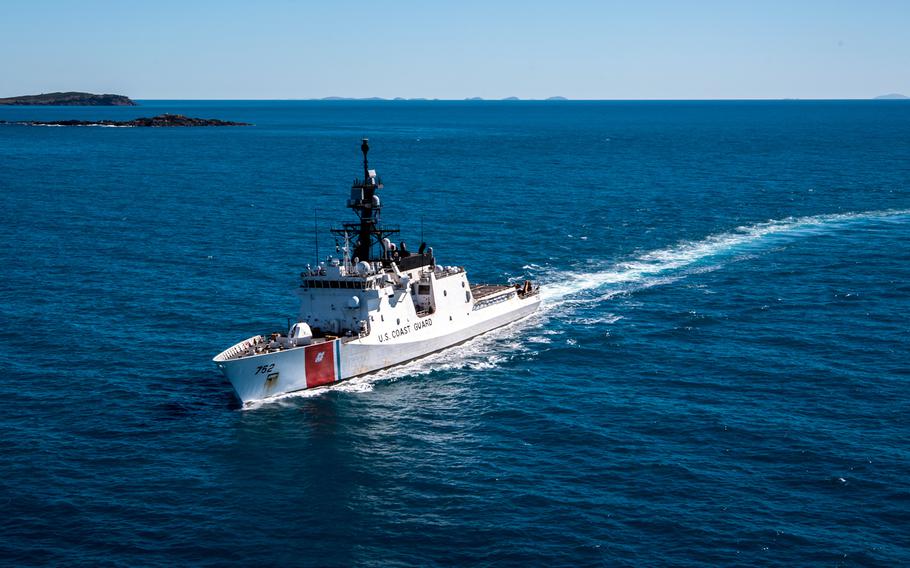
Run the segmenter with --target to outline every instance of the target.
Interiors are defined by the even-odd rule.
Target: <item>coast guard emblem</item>
[[[313,345],[306,347],[305,364],[305,371],[307,388],[334,383],[338,378],[336,374],[335,351],[335,340]]]

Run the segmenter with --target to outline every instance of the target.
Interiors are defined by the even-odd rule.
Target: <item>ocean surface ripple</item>
[[[589,566],[892,566],[910,564],[910,396],[910,137],[910,106],[899,101],[559,103],[145,101],[139,108],[2,108],[0,120],[119,119],[170,112],[255,123],[254,128],[130,129],[0,127],[0,207],[0,295],[3,412],[0,422],[0,565],[50,565]],[[544,286],[541,312],[441,354],[326,389],[297,393],[241,409],[210,357],[241,338],[283,328],[295,312],[296,274],[316,257],[312,213],[317,210],[322,255],[334,248],[324,231],[345,217],[346,183],[357,174],[360,136],[371,137],[371,162],[384,178],[384,215],[413,243],[423,234],[443,263],[464,265],[474,282],[535,279]]]

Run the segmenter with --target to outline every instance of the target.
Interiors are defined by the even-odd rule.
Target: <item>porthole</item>
[[[453,318],[450,314],[449,319],[451,322],[453,319]]]
[[[465,281],[461,281],[461,284],[464,289],[465,286]]]
[[[396,321],[396,325],[400,325],[400,318],[397,318]]]
[[[444,290],[444,296],[447,296],[447,290]]]
[[[384,315],[381,315],[381,321],[385,322],[384,321]]]
[[[471,298],[470,291],[467,291],[465,292],[466,302],[469,302]]]

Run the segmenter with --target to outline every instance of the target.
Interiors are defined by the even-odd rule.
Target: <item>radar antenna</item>
[[[364,183],[366,184],[368,181],[372,183],[371,177],[369,172],[368,163],[368,159],[367,155],[369,150],[368,138],[363,138],[361,148],[363,155],[364,177]]]
[[[359,217],[359,223],[345,223],[342,229],[333,229],[333,233],[341,236],[347,231],[356,236],[353,256],[364,261],[374,261],[387,258],[388,252],[381,248],[382,240],[399,232],[397,229],[385,229],[380,226],[380,214],[381,206],[379,198],[376,192],[383,187],[375,171],[369,169],[368,155],[369,149],[369,139],[364,138],[360,147],[363,154],[363,180],[354,180],[351,190],[351,196],[347,204]],[[377,255],[373,253],[374,248],[380,248]]]

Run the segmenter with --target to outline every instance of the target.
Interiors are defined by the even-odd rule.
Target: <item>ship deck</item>
[[[471,293],[475,300],[476,300],[507,290],[513,289],[513,286],[505,285],[475,284],[471,286]]]
[[[339,339],[344,343],[358,339],[359,335],[343,336],[330,335],[315,337],[308,343],[298,345],[288,344],[286,336],[280,336],[276,339],[270,339],[262,335],[252,337],[233,346],[215,357],[215,361],[225,361],[275,353],[279,352],[306,348],[307,346],[329,342]]]

